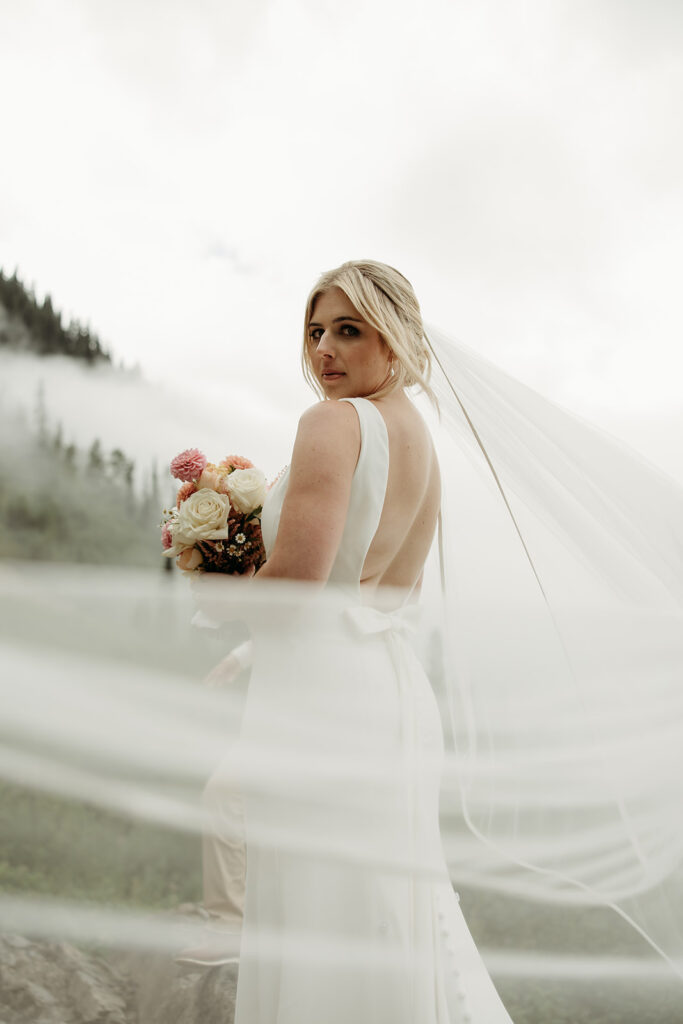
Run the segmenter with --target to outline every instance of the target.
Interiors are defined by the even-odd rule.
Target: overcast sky
[[[118,360],[141,364],[148,379],[162,383],[183,427],[208,417],[216,434],[237,437],[236,416],[284,423],[314,399],[300,381],[299,354],[304,299],[318,273],[348,258],[371,257],[396,265],[414,284],[425,316],[554,399],[609,427],[683,479],[681,267],[683,263],[683,4],[678,0],[419,0],[45,0],[0,0],[0,85],[4,97],[0,173],[0,267],[18,271],[67,313],[89,321]],[[152,430],[137,411],[127,429]],[[278,464],[293,435],[284,431]]]

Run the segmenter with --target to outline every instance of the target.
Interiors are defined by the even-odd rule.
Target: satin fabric
[[[273,622],[263,615],[253,624],[254,662],[242,734],[243,756],[264,758],[263,788],[255,792],[251,764],[245,807],[248,864],[242,949],[235,1024],[397,1024],[459,1024],[466,1021],[505,1024],[510,1021],[473,943],[448,876],[439,829],[439,792],[443,759],[442,725],[436,699],[408,637],[419,629],[420,609],[411,605],[384,612],[361,603],[360,572],[382,511],[390,458],[387,431],[380,411],[370,400],[349,398],[360,418],[361,446],[343,539],[329,580],[326,601]],[[266,552],[272,550],[287,483],[287,472],[269,493],[262,520]]]

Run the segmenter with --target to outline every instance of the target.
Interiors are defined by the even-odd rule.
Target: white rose
[[[191,495],[181,504],[176,521],[172,528],[172,537],[173,545],[165,554],[177,553],[184,548],[190,547],[199,541],[228,539],[227,525],[230,508],[228,496],[216,492],[208,488],[202,488]]]
[[[229,474],[225,482],[231,503],[236,510],[244,514],[248,514],[254,511],[257,507],[262,506],[266,495],[266,480],[262,471],[256,468],[238,469]]]

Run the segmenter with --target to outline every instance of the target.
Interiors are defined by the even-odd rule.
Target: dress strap
[[[343,536],[329,579],[331,583],[351,584],[355,589],[360,587],[360,577],[367,552],[378,527],[385,499],[389,465],[389,452],[388,435],[384,418],[371,400],[360,397],[339,399],[353,405],[359,418],[361,441],[360,451],[352,482],[350,499]]]

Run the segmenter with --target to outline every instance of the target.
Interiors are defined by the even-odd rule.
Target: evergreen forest
[[[66,327],[62,324],[62,314],[54,308],[49,294],[39,303],[32,287],[27,287],[19,278],[16,271],[9,277],[0,267],[0,346],[36,352],[40,355],[60,354],[79,359],[91,364],[97,362],[111,362],[111,355],[104,350],[97,335],[77,320],[71,319]]]
[[[118,447],[107,451],[96,437],[85,448],[64,437],[61,425],[50,421],[44,384],[38,383],[32,415],[20,415],[0,407],[0,558],[140,566],[172,566],[161,555],[159,528],[162,501],[156,469],[152,467],[141,474],[133,459]],[[73,319],[65,328],[48,295],[41,303],[15,274],[8,277],[0,269],[0,346],[45,357],[59,355],[90,364],[112,362],[95,333]]]

